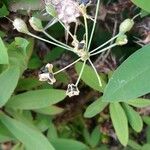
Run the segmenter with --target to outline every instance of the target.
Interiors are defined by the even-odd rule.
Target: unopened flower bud
[[[57,12],[54,6],[50,4],[51,5],[46,5],[46,12],[50,15],[54,17],[58,16],[57,15]]]
[[[32,28],[36,31],[43,31],[43,28],[41,20],[35,17],[31,17],[29,20],[29,22]]]
[[[120,24],[119,29],[120,34],[121,33],[125,33],[129,31],[130,31],[134,24],[134,23],[133,19],[126,19]]]
[[[15,29],[19,32],[27,34],[28,32],[29,34],[29,31],[26,24],[22,19],[18,18],[17,18],[13,21],[13,25]]]
[[[128,40],[126,35],[125,34],[121,34],[116,40],[116,44],[119,45],[123,45],[127,44]]]

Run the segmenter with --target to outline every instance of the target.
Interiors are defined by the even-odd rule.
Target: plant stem
[[[85,26],[86,38],[86,48],[88,45],[88,29],[87,18],[85,14],[83,14],[84,22]]]
[[[60,47],[62,45],[67,48],[72,49],[73,49],[73,48],[64,43],[61,42],[54,38],[45,31],[43,30],[42,32],[49,38],[59,44],[60,44]]]
[[[134,20],[139,16],[142,14],[140,13],[139,13],[132,18]]]
[[[66,27],[58,18],[59,23],[64,27],[64,28],[72,38],[72,39],[76,41],[75,37],[73,35]]]
[[[75,52],[69,48],[65,47],[61,45],[59,45],[56,43],[45,39],[35,35],[31,33],[29,33],[27,34],[35,38],[40,40],[54,45],[60,47],[69,51]]]
[[[90,53],[90,56],[93,56],[105,51],[114,47],[118,45],[115,43],[111,45],[98,51],[94,53]]]
[[[75,85],[78,86],[80,80],[83,73],[84,67],[85,69],[86,60],[85,60],[80,71],[80,73],[77,80]]]
[[[121,34],[119,32],[117,35],[113,37],[109,40],[101,45],[90,52],[91,53],[95,52],[96,51],[109,43],[115,39]]]
[[[80,58],[78,59],[72,63],[68,65],[60,70],[55,72],[56,73],[52,73],[55,75],[65,70],[70,67],[82,59]]]
[[[99,9],[100,5],[100,0],[98,0],[96,10],[95,16],[92,29],[89,41],[87,49],[89,51],[93,37],[96,25],[98,14]]]
[[[90,62],[90,63],[97,77],[100,87],[102,86],[102,83],[99,75],[95,67],[90,59],[87,60]]]

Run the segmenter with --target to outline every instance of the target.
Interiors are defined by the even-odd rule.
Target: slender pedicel
[[[75,52],[69,48],[65,47],[61,45],[59,45],[56,43],[45,39],[37,36],[31,33],[26,33],[29,35],[35,38],[43,41],[54,45],[60,47],[69,51]]]
[[[98,51],[99,52],[91,53],[90,52],[90,56],[93,56],[105,51],[118,45],[115,43],[111,45]]]
[[[135,19],[143,13],[140,13],[136,15],[131,19],[134,20]]]
[[[80,73],[77,80],[75,85],[78,86],[80,80],[83,73],[84,67],[85,69],[86,60],[85,60],[80,71]]]
[[[58,19],[59,22],[64,28],[72,38],[74,40],[76,40],[73,35],[66,27],[62,22]]]
[[[103,47],[118,37],[119,37],[120,33],[117,34],[117,35],[113,37],[109,40],[98,47],[91,51],[89,52],[92,53]]]
[[[96,11],[94,20],[92,29],[90,37],[88,44],[87,50],[89,51],[93,37],[93,36],[95,29],[98,15],[98,13],[100,5],[100,0],[98,0],[97,3]]]
[[[98,80],[100,87],[102,86],[102,83],[99,75],[95,67],[90,59],[87,60],[90,62],[90,63],[93,69],[94,70]]]
[[[83,15],[85,26],[86,38],[86,48],[88,45],[88,28],[87,19],[85,15]]]
[[[73,48],[62,42],[57,40],[57,39],[54,38],[50,35],[44,30],[41,32],[43,33],[49,38],[59,44],[64,46],[65,47],[70,49],[74,49]]]
[[[60,70],[53,73],[55,75],[65,70],[70,67],[82,59],[80,58],[78,59],[72,63],[65,67]]]

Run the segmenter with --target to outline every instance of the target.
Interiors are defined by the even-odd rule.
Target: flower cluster
[[[93,69],[97,77],[98,82],[101,87],[102,85],[101,80],[99,75],[96,69],[91,60],[91,57],[101,53],[110,49],[116,46],[120,46],[126,44],[128,41],[126,34],[133,26],[135,17],[131,19],[127,19],[122,22],[119,27],[119,32],[113,37],[107,41],[103,44],[92,50],[90,50],[90,48],[91,42],[93,37],[97,19],[100,2],[100,0],[97,1],[96,10],[95,16],[94,17],[92,30],[90,34],[89,35],[88,26],[88,20],[91,19],[87,13],[86,9],[87,7],[87,2],[89,1],[83,1],[83,0],[78,3],[77,1],[69,0],[45,0],[45,8],[46,12],[52,16],[53,16],[54,20],[55,21],[51,22],[53,24],[57,22],[61,24],[72,39],[72,43],[69,45],[57,40],[52,36],[46,32],[46,28],[44,27],[43,26],[41,20],[37,18],[33,17],[30,18],[29,22],[31,26],[35,31],[42,32],[43,34],[49,38],[49,40],[40,37],[35,35],[29,31],[26,24],[22,19],[18,18],[15,19],[13,23],[15,29],[19,31],[20,32],[25,33],[33,37],[43,41],[62,48],[66,50],[70,51],[76,54],[79,58],[67,66],[55,72],[53,72],[53,65],[48,63],[39,71],[39,80],[42,81],[46,81],[50,84],[54,84],[56,82],[55,75],[67,69],[76,63],[83,60],[83,64],[79,74],[79,76],[76,82],[77,83],[72,83],[68,85],[68,87],[66,91],[66,95],[70,97],[74,96],[79,95],[79,91],[78,86],[79,83],[85,67],[85,63],[89,62]],[[85,32],[84,37],[80,42],[77,37],[77,36],[70,31],[67,27],[72,22],[76,22],[79,16],[82,16],[84,20]],[[78,26],[74,29],[77,30]],[[107,44],[111,44],[108,47]],[[48,26],[49,27],[52,25]]]

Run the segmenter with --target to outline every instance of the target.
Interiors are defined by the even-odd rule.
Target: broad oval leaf
[[[17,94],[19,95],[14,96],[10,99],[6,105],[6,106],[11,108],[23,110],[27,110],[38,109],[50,106],[51,105],[55,104],[61,101],[66,97],[65,92],[64,90],[48,89],[43,89],[45,90],[41,90],[29,91],[22,94]]]
[[[14,91],[14,90],[16,87],[19,79],[20,73],[20,71],[18,67],[14,66],[9,66],[5,71],[0,74],[0,84],[1,82],[0,91],[0,107],[4,106],[5,104],[11,96]]]
[[[93,117],[105,109],[105,107],[109,104],[107,102],[103,102],[102,99],[103,98],[100,98],[98,99],[88,106],[84,114],[84,117],[88,118],[92,118]]]
[[[118,138],[122,145],[126,146],[128,142],[129,137],[128,124],[126,115],[122,107],[119,103],[110,103],[110,108],[109,106],[110,112],[110,114],[113,125],[114,128]]]
[[[148,12],[150,12],[150,5],[149,0],[130,0],[139,7],[143,9]]]
[[[8,64],[9,63],[8,58],[7,48],[5,46],[0,36],[0,64]]]
[[[91,67],[87,65],[86,64],[82,75],[81,78],[87,85],[96,90],[99,91],[103,92],[104,88],[106,84],[104,80],[101,78],[102,86],[101,88],[99,85],[98,80],[96,75],[92,67]],[[82,67],[83,63],[80,62],[76,64],[75,67],[78,74],[79,74]]]
[[[45,136],[40,133],[39,131],[35,130],[34,129],[29,127],[25,124],[17,120],[11,118],[5,115],[1,114],[0,115],[0,119],[1,121],[9,130],[17,139],[23,143],[28,150],[54,150],[53,146],[50,143],[45,137]]]
[[[124,105],[123,103],[124,109],[126,113],[129,123],[133,129],[137,132],[140,132],[142,130],[143,126],[143,122],[141,116],[137,113],[139,112],[136,112],[133,108],[128,105],[124,103]]]
[[[130,56],[127,60],[122,63],[120,67],[116,70],[110,79],[109,83],[108,84],[105,89],[104,93],[103,100],[111,102],[125,101],[139,97],[146,94],[150,92],[150,83],[148,82],[150,78],[150,60],[149,62],[150,54],[150,45],[146,45],[148,46],[145,46]]]

